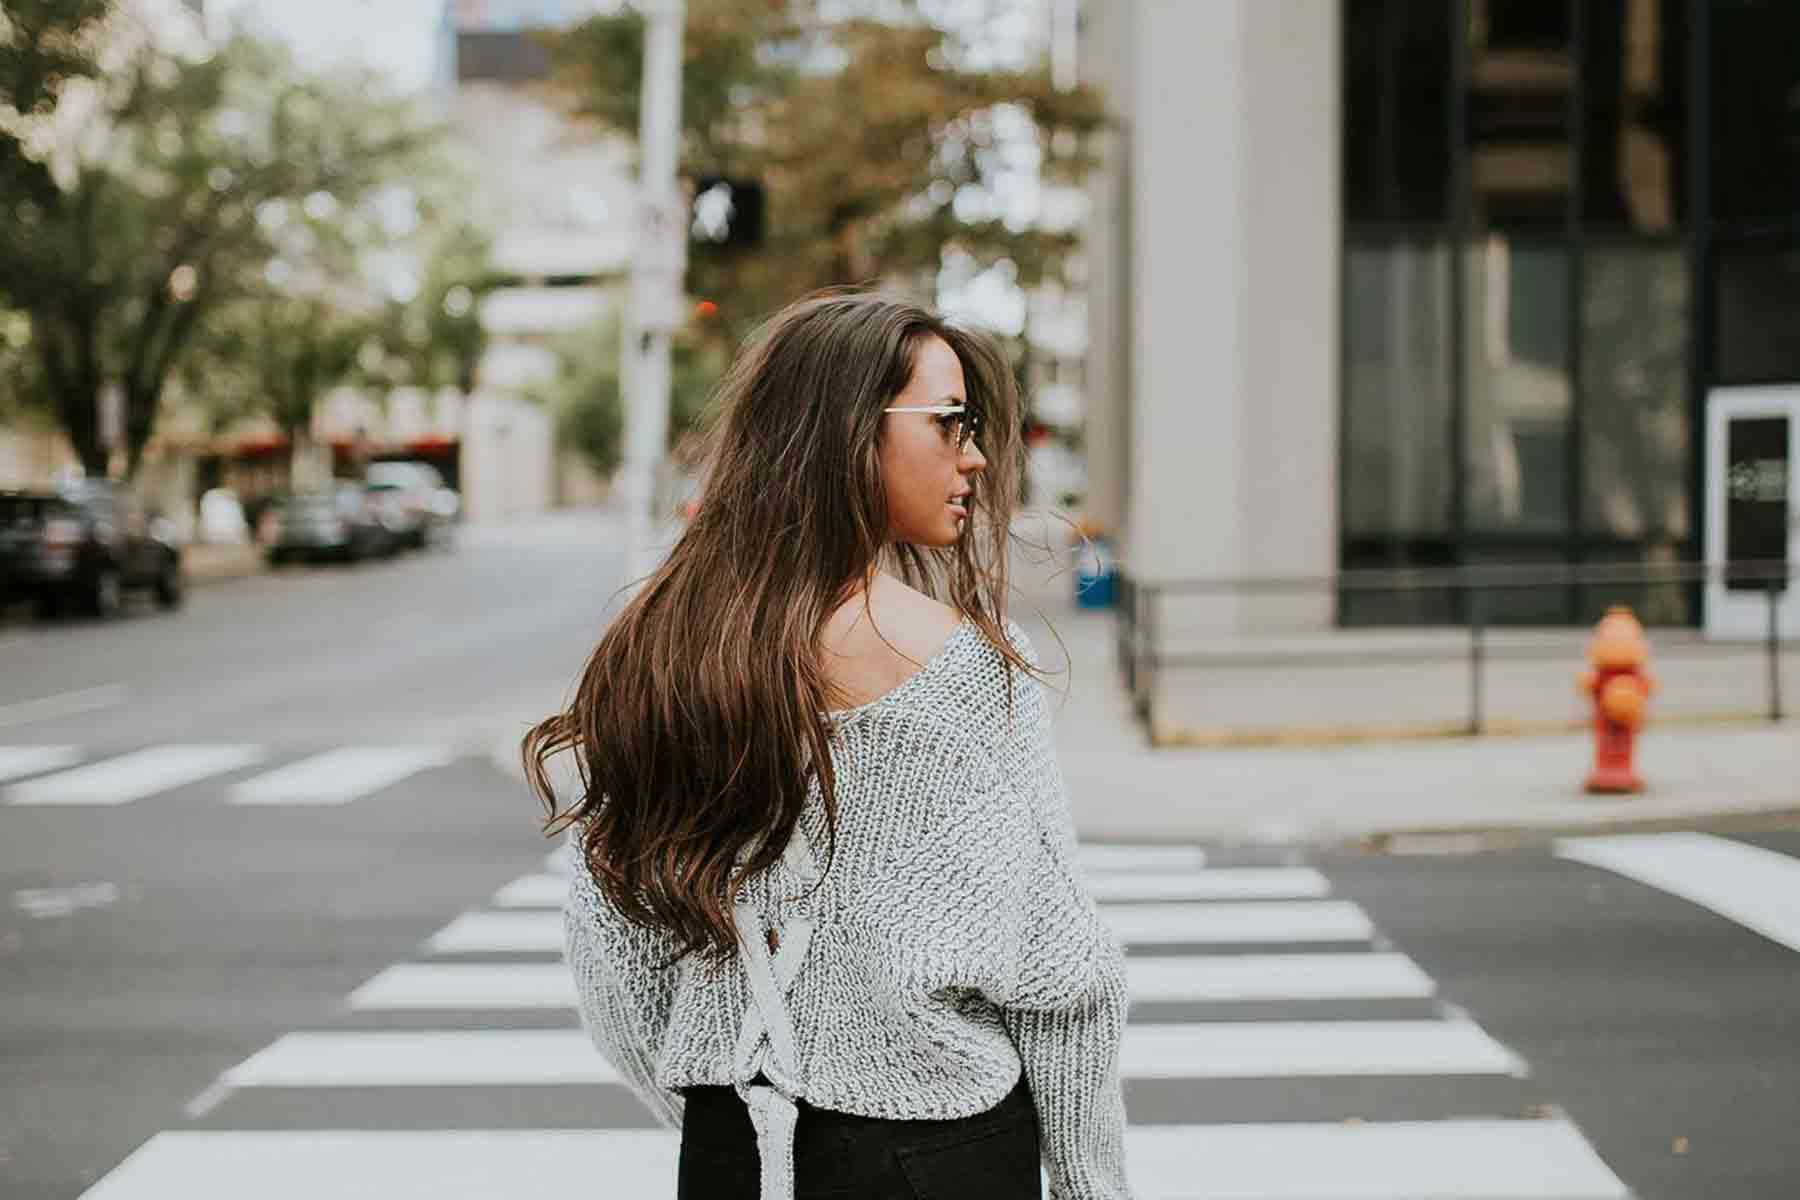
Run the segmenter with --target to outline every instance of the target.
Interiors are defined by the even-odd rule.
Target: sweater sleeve
[[[686,1101],[678,1094],[658,1086],[654,1079],[654,1056],[649,1034],[666,1026],[674,989],[649,970],[661,958],[643,952],[645,933],[622,919],[607,903],[572,842],[563,849],[570,867],[570,889],[564,910],[565,958],[573,976],[581,1025],[598,1050],[663,1127],[679,1129]]]
[[[1003,1024],[1018,1051],[1039,1117],[1041,1152],[1050,1179],[1050,1200],[1129,1200],[1131,1192],[1126,1179],[1124,1137],[1126,1124],[1120,1056],[1129,998],[1123,950],[1105,924],[1055,830],[1036,828],[1037,847],[1029,856],[1020,898],[1028,914],[1020,940],[1017,989],[999,1002]]]
[[[882,895],[895,897],[890,945],[911,967],[911,982],[929,992],[949,987],[975,987],[995,1006],[1020,1058],[1039,1119],[1041,1156],[1050,1180],[1050,1200],[1130,1200],[1124,1157],[1125,1115],[1119,1058],[1128,1005],[1124,953],[1076,868],[1066,797],[1036,795],[1041,774],[1002,767],[995,756],[976,751],[956,759],[949,802],[933,816],[934,826],[897,864]]]

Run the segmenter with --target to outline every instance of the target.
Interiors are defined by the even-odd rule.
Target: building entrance
[[[1767,571],[1793,571],[1800,562],[1800,499],[1793,485],[1793,467],[1800,458],[1800,384],[1714,388],[1708,395],[1706,457],[1706,560],[1713,573],[1706,584],[1705,628],[1709,637],[1726,640],[1756,639],[1768,635],[1769,609]],[[1800,580],[1777,581],[1776,619],[1781,638],[1800,637]],[[1750,569],[1724,571],[1727,563]]]

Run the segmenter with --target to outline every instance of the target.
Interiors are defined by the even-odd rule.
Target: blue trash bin
[[[1116,565],[1110,539],[1098,537],[1087,540],[1078,550],[1076,558],[1076,599],[1078,607],[1092,609],[1113,607],[1115,593]]]

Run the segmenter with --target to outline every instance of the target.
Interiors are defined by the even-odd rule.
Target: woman
[[[1040,1197],[1040,1158],[1055,1198],[1126,1198],[1119,1050],[1127,1004],[1123,955],[1082,883],[1035,650],[1004,610],[1007,542],[1021,452],[1019,401],[1006,359],[990,340],[879,293],[825,291],[788,306],[758,332],[720,386],[698,507],[679,541],[599,640],[571,706],[533,728],[521,748],[552,833],[571,830],[567,946],[584,1028],[661,1123],[682,1129],[676,1193],[684,1199]],[[544,760],[573,748],[582,783],[574,803],[559,808]]]

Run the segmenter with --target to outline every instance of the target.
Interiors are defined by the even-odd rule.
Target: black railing
[[[1215,666],[1290,665],[1309,660],[1296,653],[1220,654],[1167,652],[1162,643],[1163,602],[1168,596],[1231,596],[1326,593],[1340,604],[1353,595],[1449,592],[1456,611],[1466,614],[1467,648],[1452,655],[1442,650],[1412,648],[1332,655],[1332,661],[1372,663],[1467,660],[1469,696],[1467,734],[1484,733],[1484,671],[1495,650],[1487,642],[1496,591],[1562,587],[1617,588],[1652,585],[1703,585],[1721,577],[1735,589],[1760,591],[1766,599],[1766,617],[1761,643],[1767,661],[1766,714],[1770,721],[1782,720],[1780,600],[1784,588],[1794,576],[1793,566],[1784,562],[1741,561],[1724,564],[1688,563],[1495,566],[1400,570],[1356,570],[1330,576],[1139,580],[1122,568],[1117,575],[1117,655],[1138,718],[1154,731],[1156,684],[1165,669]],[[1374,629],[1442,629],[1443,625],[1382,626],[1334,626],[1339,633]],[[1548,652],[1510,646],[1504,653],[1509,659],[1567,652],[1560,646]],[[1738,643],[1703,643],[1701,648],[1723,650]]]

